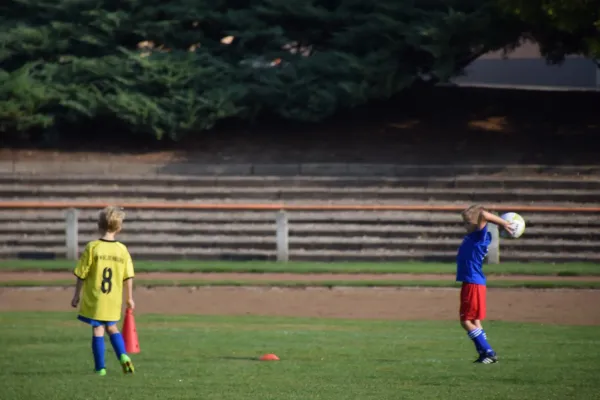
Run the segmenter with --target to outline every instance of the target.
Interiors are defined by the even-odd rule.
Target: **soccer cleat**
[[[101,369],[97,371],[94,372],[99,376],[105,376],[106,374],[106,369]]]
[[[474,361],[474,363],[489,364],[497,363],[499,361],[495,352],[489,352],[487,353],[481,354],[479,358],[478,359]]]
[[[132,362],[129,356],[125,354],[122,354],[120,360],[123,370],[124,374],[130,373],[134,374],[134,367]]]

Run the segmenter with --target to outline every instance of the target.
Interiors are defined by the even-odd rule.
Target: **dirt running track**
[[[213,287],[192,288],[168,287],[150,289],[138,287],[135,294],[138,313],[241,315],[253,314],[257,315],[412,320],[457,320],[458,290],[451,288],[303,288]],[[600,325],[600,290],[560,290],[488,289],[488,319],[510,321],[584,325]],[[208,280],[259,281],[388,280],[453,280],[453,275],[373,274],[298,274],[264,273],[137,273],[136,279],[183,280],[187,279]],[[62,311],[71,310],[69,304],[73,289],[57,288],[0,288],[0,311]],[[24,272],[1,272],[0,282],[21,280],[46,281],[73,279],[72,273]],[[600,277],[570,277],[494,276],[490,280],[540,280],[549,281],[568,280],[599,281]]]
[[[136,288],[135,297],[138,313],[237,315],[249,315],[323,317],[369,319],[424,320],[457,320],[458,289],[336,288],[332,289],[316,288],[297,289],[242,287],[208,287],[196,288],[166,287],[152,289]],[[510,321],[581,325],[600,325],[600,290],[548,290],[488,289],[488,319]],[[0,288],[0,311],[65,311],[72,310],[69,305],[73,289],[59,288]]]

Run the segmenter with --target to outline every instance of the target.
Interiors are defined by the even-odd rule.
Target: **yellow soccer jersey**
[[[87,318],[102,321],[120,321],[123,296],[123,281],[134,277],[134,271],[131,257],[125,245],[119,242],[100,239],[88,243],[74,271],[75,276],[84,281],[81,299],[80,315]]]

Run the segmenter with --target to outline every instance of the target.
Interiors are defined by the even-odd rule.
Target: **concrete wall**
[[[531,43],[526,43],[504,58],[502,52],[495,52],[484,55],[470,65],[465,71],[466,76],[455,79],[454,83],[463,84],[482,84],[505,85],[566,87],[587,88],[600,88],[600,70],[592,60],[581,57],[568,57],[561,65],[548,65],[545,60],[540,54],[538,46]]]

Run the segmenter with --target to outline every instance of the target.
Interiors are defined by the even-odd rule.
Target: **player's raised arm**
[[[493,223],[501,227],[507,231],[511,234],[513,234],[514,230],[513,226],[507,221],[503,219],[498,216],[487,211],[483,210],[481,213],[481,217],[484,221]]]

